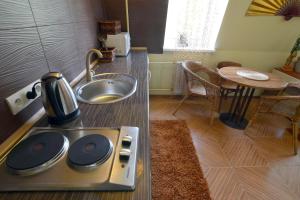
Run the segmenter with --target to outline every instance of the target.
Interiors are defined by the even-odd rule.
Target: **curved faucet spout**
[[[92,81],[92,77],[93,75],[90,69],[91,69],[92,57],[93,54],[95,54],[99,57],[97,58],[102,58],[103,56],[101,52],[99,50],[95,49],[90,49],[87,54],[86,59],[86,78],[87,82],[88,82]]]

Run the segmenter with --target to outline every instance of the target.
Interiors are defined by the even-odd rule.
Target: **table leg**
[[[220,120],[224,123],[230,127],[243,130],[244,129],[245,129],[248,123],[248,121],[245,117],[254,93],[255,92],[255,88],[250,88],[243,86],[238,85],[236,90],[228,112],[226,113],[222,113],[220,116]]]

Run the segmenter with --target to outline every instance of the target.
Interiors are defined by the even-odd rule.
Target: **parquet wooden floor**
[[[291,134],[285,129],[290,126],[288,121],[281,117],[268,115],[260,115],[256,123],[253,124],[244,131],[232,129],[228,127],[216,119],[214,125],[209,127],[209,112],[206,100],[193,97],[181,106],[175,117],[171,114],[180,99],[177,97],[150,96],[150,119],[156,120],[177,119],[187,120],[186,121],[191,131],[193,141],[199,160],[208,183],[212,198],[218,200],[275,200],[279,200],[300,199],[300,153],[296,156],[293,155],[292,141]]]

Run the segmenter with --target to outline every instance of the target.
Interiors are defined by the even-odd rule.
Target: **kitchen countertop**
[[[93,69],[98,73],[104,73],[114,72],[119,73],[127,73],[137,78],[138,83],[136,92],[130,97],[122,101],[116,103],[103,105],[91,105],[79,103],[81,114],[79,119],[69,125],[72,127],[80,125],[86,127],[110,127],[131,126],[139,127],[139,146],[138,151],[137,178],[135,191],[131,192],[24,192],[0,193],[0,200],[5,199],[13,200],[14,199],[22,200],[29,199],[58,200],[56,199],[81,200],[85,199],[94,200],[124,200],[131,199],[144,200],[151,199],[151,172],[149,124],[149,99],[148,76],[148,56],[146,51],[133,51],[126,57],[119,57],[112,63],[101,64]],[[49,126],[45,117],[40,120],[36,126]]]

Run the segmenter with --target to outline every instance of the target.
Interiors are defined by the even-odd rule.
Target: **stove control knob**
[[[119,153],[119,156],[120,160],[127,161],[129,160],[131,152],[129,149],[121,149]]]
[[[128,136],[124,136],[122,139],[122,146],[130,147],[129,146],[131,145],[133,137],[132,139],[132,137],[127,135]]]

